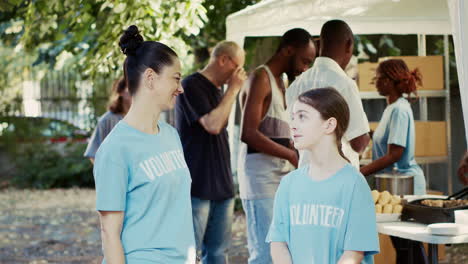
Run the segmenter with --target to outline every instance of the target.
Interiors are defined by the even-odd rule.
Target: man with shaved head
[[[299,95],[311,89],[330,87],[335,88],[346,100],[350,110],[350,120],[348,128],[343,138],[342,145],[343,152],[350,160],[354,167],[359,168],[359,152],[362,152],[368,144],[370,138],[368,134],[369,130],[368,120],[363,108],[356,83],[351,78],[347,76],[344,70],[348,64],[351,58],[354,46],[354,39],[352,31],[348,25],[342,20],[329,20],[322,27],[320,35],[320,47],[319,56],[315,61],[313,67],[298,77],[286,91],[286,100],[288,109],[292,109],[294,103],[297,99]],[[299,167],[306,163],[309,153],[305,151],[300,153]]]

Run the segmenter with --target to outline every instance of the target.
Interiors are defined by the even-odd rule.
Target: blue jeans
[[[269,230],[273,214],[274,198],[266,198],[268,199],[242,200],[243,207],[246,215],[247,234],[247,238],[249,254],[248,264],[271,264],[272,262],[270,251],[270,246],[265,240]]]
[[[195,238],[197,250],[197,255],[200,256],[200,251],[201,253],[202,264],[223,264],[228,263],[228,255],[227,253],[230,245],[232,233],[232,224],[234,205],[234,198],[219,201],[209,200],[204,200],[192,197],[192,209]]]

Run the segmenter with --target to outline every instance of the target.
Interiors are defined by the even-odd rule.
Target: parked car
[[[79,128],[65,121],[51,118],[37,117],[11,116],[4,116],[0,118],[0,176],[7,174],[14,169],[14,164],[12,155],[12,151],[20,150],[25,147],[36,143],[49,145],[63,155],[66,154],[65,146],[68,144],[85,144],[90,135],[90,133]]]

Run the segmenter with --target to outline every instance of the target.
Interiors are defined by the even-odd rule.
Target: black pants
[[[425,264],[429,263],[427,256],[424,249],[423,243],[402,238],[391,236],[390,237],[393,245],[396,251],[396,264]],[[410,257],[411,253],[413,261],[411,263]]]

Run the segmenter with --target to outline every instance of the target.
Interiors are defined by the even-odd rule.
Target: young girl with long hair
[[[324,263],[373,263],[372,255],[379,251],[374,204],[368,184],[361,173],[351,165],[341,150],[341,139],[347,128],[349,121],[349,109],[343,97],[333,88],[311,89],[301,95],[294,105],[291,124],[294,146],[299,150],[309,150],[311,154],[308,165],[291,172],[282,179],[275,198],[274,215],[267,239],[270,243],[273,262],[282,264],[291,263],[297,264]]]

